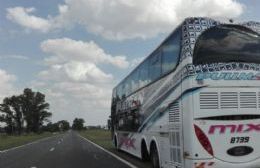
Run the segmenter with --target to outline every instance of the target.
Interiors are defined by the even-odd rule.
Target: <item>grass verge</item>
[[[112,150],[113,148],[113,146],[111,138],[111,132],[106,130],[96,129],[98,130],[94,129],[96,130],[91,130],[83,131],[79,132],[81,136],[82,136],[95,143],[99,145],[108,150]]]
[[[112,143],[111,136],[111,132],[106,130],[85,130],[87,131],[83,131],[79,132],[80,135],[84,137],[98,145],[106,149],[122,158],[135,165],[139,168],[149,168],[151,167],[151,163],[149,162],[144,162],[142,161],[138,158],[134,157],[131,155],[125,152],[116,150]]]
[[[44,132],[46,133],[38,134],[29,134],[17,136],[1,135],[0,136],[0,151],[15,147],[29,143],[40,139],[48,137],[53,136],[53,134],[49,132]]]

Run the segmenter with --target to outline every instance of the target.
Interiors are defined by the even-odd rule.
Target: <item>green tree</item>
[[[0,115],[0,122],[5,122],[5,117],[2,113],[2,115]]]
[[[70,129],[70,125],[68,121],[64,120],[60,120],[62,121],[58,121],[59,126],[61,130],[62,131],[66,131]]]
[[[8,97],[4,99],[2,104],[0,104],[0,110],[3,114],[4,113],[1,117],[0,121],[5,122],[7,126],[6,125],[6,129],[7,133],[12,133],[17,132],[15,133],[21,134],[23,127],[23,115],[21,105],[21,96],[11,96],[13,97]]]
[[[46,103],[45,100],[45,95],[39,92],[33,92],[31,89],[27,88],[26,88],[21,96],[22,98],[22,109],[27,126],[27,131],[30,132],[30,131],[35,132],[39,132],[40,127],[43,125],[44,121],[48,122],[49,121],[48,118],[51,117],[52,113],[48,111],[49,109],[49,103]]]
[[[85,123],[84,119],[80,118],[75,118],[73,121],[72,129],[73,128],[75,130],[80,130],[84,129],[84,123]]]
[[[5,128],[7,133],[12,133],[16,132],[19,134],[21,133],[23,129],[24,121],[26,122],[26,128],[27,132],[39,132],[42,126],[45,121],[48,122],[48,118],[50,118],[52,114],[48,111],[49,109],[49,104],[45,102],[45,95],[39,92],[33,92],[30,88],[25,88],[23,94],[16,96],[8,97],[4,99],[2,104],[0,104],[0,112],[3,114],[0,114],[0,122],[2,122],[6,123],[6,128]]]
[[[46,126],[45,124],[42,128],[43,131],[55,132],[62,131],[66,131],[70,129],[70,125],[68,121],[64,120],[62,120],[55,123],[53,123],[49,122]]]
[[[49,122],[46,126],[43,127],[44,131],[55,132],[56,132],[60,131],[58,123],[53,123]]]

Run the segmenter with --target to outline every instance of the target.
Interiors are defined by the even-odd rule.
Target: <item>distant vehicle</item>
[[[113,89],[111,113],[111,127],[113,140],[115,147],[145,160],[150,158],[154,168],[253,168],[260,167],[260,37],[260,23],[254,22],[248,22],[239,24],[229,23],[221,23],[209,18],[188,18],[179,26],[135,69]]]

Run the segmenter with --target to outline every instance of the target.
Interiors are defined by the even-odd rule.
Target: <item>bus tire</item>
[[[155,168],[160,168],[159,157],[157,148],[155,144],[156,143],[152,143],[151,148],[150,156],[152,164],[152,167]]]
[[[118,149],[118,147],[117,138],[118,137],[114,136],[114,145],[116,149],[117,151]]]
[[[141,147],[141,154],[142,158],[141,156],[142,160],[143,161],[148,161],[150,159],[149,156],[146,144],[144,140],[142,140]]]

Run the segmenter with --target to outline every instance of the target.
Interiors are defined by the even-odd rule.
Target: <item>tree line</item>
[[[28,132],[33,132],[38,133],[40,130],[44,122],[49,122],[49,118],[53,115],[52,114],[49,110],[50,105],[45,100],[45,95],[39,92],[35,92],[31,90],[33,89],[25,88],[22,94],[4,98],[2,104],[0,104],[0,122],[4,122],[6,126],[5,127],[5,132],[9,134],[21,134],[23,131]]]
[[[71,127],[70,128],[70,123],[68,121],[64,120],[59,121],[55,123],[49,122],[46,126],[45,124],[42,128],[43,131],[54,132],[62,131],[66,131],[70,129],[77,130],[81,130],[85,129],[84,124],[85,123],[84,119],[80,118],[75,118],[73,121],[73,123]]]
[[[4,98],[2,103],[0,105],[0,122],[5,123],[4,131],[8,134],[17,134],[19,135],[24,132],[28,133],[30,132],[39,133],[43,131],[55,132],[60,131],[66,131],[71,128],[69,122],[65,120],[62,120],[55,123],[50,122],[50,118],[53,114],[49,111],[50,107],[49,103],[46,102],[44,93],[36,92],[29,88],[24,89],[22,94]],[[80,130],[84,129],[84,119],[80,118],[75,118],[72,125],[72,129],[76,130]]]

